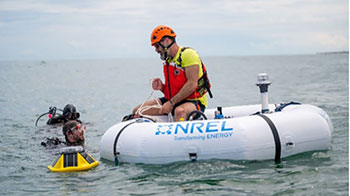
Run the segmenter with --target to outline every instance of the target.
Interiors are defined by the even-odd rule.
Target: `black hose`
[[[202,112],[198,110],[193,110],[195,111],[190,112],[187,117],[186,120],[187,121],[200,119],[198,118],[202,117],[204,118],[204,120],[208,120],[207,119],[206,115]],[[191,118],[192,116],[192,120]]]
[[[50,114],[52,115],[53,118],[56,114],[58,115],[61,116],[63,115],[58,113],[56,113],[56,109],[57,110],[64,112],[63,111],[62,109],[58,109],[55,107],[49,107],[49,112],[47,112],[43,114],[42,114],[38,117],[36,121],[35,126],[37,126],[37,124],[40,118],[45,115]]]
[[[37,126],[37,124],[40,118],[45,115],[50,114],[50,112],[47,112],[43,114],[38,117],[36,121],[35,126]]]

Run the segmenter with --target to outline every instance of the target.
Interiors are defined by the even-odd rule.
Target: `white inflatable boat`
[[[154,164],[163,164],[180,161],[193,160],[221,159],[230,160],[274,160],[278,162],[282,158],[305,152],[325,150],[330,148],[333,128],[330,118],[323,110],[316,106],[293,103],[277,105],[266,104],[265,92],[261,91],[263,103],[262,105],[255,105],[228,107],[205,110],[206,120],[200,120],[176,122],[167,122],[167,116],[157,116],[164,122],[157,122],[144,118],[134,119],[124,122],[120,122],[108,129],[102,137],[100,144],[100,154],[102,158],[118,162],[124,162]]]

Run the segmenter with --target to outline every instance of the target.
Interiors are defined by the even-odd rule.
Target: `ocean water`
[[[273,84],[269,87],[270,103],[277,103],[294,101],[316,105],[325,110],[331,118],[334,127],[332,147],[327,151],[305,153],[284,159],[278,164],[271,160],[263,161],[239,161],[213,160],[193,162],[181,162],[164,165],[153,165],[124,163],[116,167],[113,162],[99,159],[99,143],[102,136],[107,129],[120,121],[123,116],[129,114],[135,105],[143,102],[151,94],[150,79],[154,77],[162,77],[162,67],[158,57],[149,59],[84,60],[6,61],[0,63],[0,195],[117,195],[337,195],[348,195],[349,179],[349,126],[349,90],[349,59],[348,54],[316,54],[314,55],[218,57],[203,57],[211,79],[214,98],[209,100],[209,107],[255,104],[260,103],[260,95],[255,83],[257,74],[263,72],[268,73]],[[96,159],[100,161],[100,166],[89,171],[72,173],[52,173],[46,168],[56,157],[58,148],[45,148],[39,144],[47,137],[55,136],[63,139],[61,126],[49,126],[45,124],[47,117],[42,118],[36,128],[35,123],[38,116],[47,111],[51,105],[62,109],[66,103],[73,103],[81,114],[81,118],[87,125],[85,149]],[[162,96],[157,92],[154,96]]]

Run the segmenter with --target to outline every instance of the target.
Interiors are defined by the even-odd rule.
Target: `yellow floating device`
[[[48,167],[49,170],[53,172],[68,172],[81,171],[88,170],[99,165],[99,162],[95,160],[92,156],[85,152],[83,147],[81,146],[75,146],[71,147],[67,147],[63,148],[60,150],[60,154],[56,160],[50,165]]]

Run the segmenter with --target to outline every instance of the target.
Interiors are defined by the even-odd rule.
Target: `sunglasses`
[[[163,37],[160,41],[154,44],[154,46],[156,49],[163,48],[161,44],[161,42],[162,42],[166,39]]]

